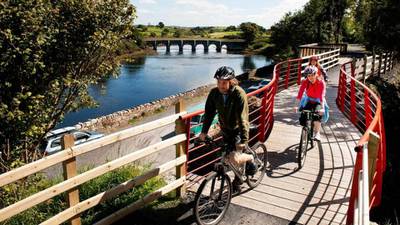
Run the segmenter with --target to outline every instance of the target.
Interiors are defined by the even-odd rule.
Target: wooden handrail
[[[162,150],[163,148],[171,146],[186,140],[186,134],[181,134],[163,141],[134,152],[122,157],[97,167],[62,182],[28,197],[0,210],[0,221],[4,221],[4,220],[13,216],[21,212],[45,201],[55,196],[80,185],[88,181],[101,175],[121,167],[127,164],[135,161],[144,157]]]
[[[77,215],[116,196],[146,182],[147,180],[162,174],[186,162],[186,155],[184,155],[172,161],[170,161],[160,166],[149,171],[142,175],[120,184],[113,188],[98,194],[82,202],[59,213],[46,221],[41,223],[41,225],[45,225],[60,224]]]
[[[142,133],[156,129],[167,125],[173,123],[181,116],[186,114],[186,111],[178,114],[172,115],[159,120],[153,121],[148,123],[123,130],[83,144],[69,148],[59,152],[52,155],[47,156],[41,159],[31,163],[15,169],[8,172],[0,175],[0,187],[16,181],[23,178],[45,169],[56,164],[67,160],[71,158],[94,150],[100,147],[132,137]]]

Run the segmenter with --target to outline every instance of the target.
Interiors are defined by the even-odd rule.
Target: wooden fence
[[[64,150],[8,172],[0,175],[0,187],[14,182],[41,171],[56,164],[63,163],[64,175],[64,181],[32,195],[13,204],[0,209],[0,222],[4,221],[9,218],[50,199],[62,193],[67,193],[68,208],[40,224],[59,224],[69,221],[72,225],[77,225],[81,224],[79,215],[83,212],[137,186],[142,184],[151,178],[155,177],[175,168],[177,172],[176,179],[165,186],[124,208],[110,215],[95,224],[97,225],[110,224],[122,218],[137,209],[169,192],[178,189],[179,194],[184,192],[185,176],[185,163],[187,159],[184,152],[187,136],[177,131],[175,136],[133,152],[109,162],[103,164],[80,174],[77,174],[76,157],[77,156],[90,152],[100,147],[114,143],[170,124],[176,123],[181,115],[187,114],[182,109],[182,105],[178,103],[177,110],[179,112],[174,115],[108,135],[99,139],[76,146],[73,146],[74,140],[72,135],[64,135],[62,141],[62,145]],[[132,163],[142,158],[161,151],[164,149],[175,144],[177,151],[175,159],[150,170],[139,176],[118,185],[81,202],[80,203],[78,187],[82,184],[113,170]]]
[[[317,43],[313,43],[311,44],[307,44],[299,46],[299,54],[300,58],[314,55],[318,55],[325,52],[337,49],[339,49],[340,54],[346,54],[347,52],[347,44],[343,43],[320,43],[322,44]]]
[[[377,54],[369,55],[371,56],[366,55],[361,59],[357,60],[353,58],[353,61],[355,72],[354,74],[355,78],[364,83],[366,79],[370,76],[380,76],[393,68],[394,64],[394,52],[387,52],[385,53]]]

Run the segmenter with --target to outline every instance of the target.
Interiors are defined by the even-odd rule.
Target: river
[[[164,46],[157,49],[158,55],[146,56],[141,58],[137,58],[135,62],[130,64],[123,64],[120,68],[120,73],[118,77],[114,78],[110,78],[98,84],[89,86],[89,93],[99,104],[98,108],[82,109],[76,112],[72,112],[66,115],[64,121],[56,126],[59,127],[69,126],[118,111],[132,107],[181,92],[187,91],[203,85],[209,84],[214,82],[213,75],[217,68],[224,65],[232,67],[238,75],[248,70],[264,66],[271,64],[271,60],[259,55],[246,56],[239,54],[235,54],[227,53],[223,48],[222,53],[216,53],[215,46],[210,46],[209,53],[204,53],[202,47],[198,46],[196,53],[192,53],[190,46],[185,46],[183,53],[179,54],[177,46],[171,46],[171,52],[167,54]]]

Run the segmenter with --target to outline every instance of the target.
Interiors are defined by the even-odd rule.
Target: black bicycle
[[[318,113],[313,111],[307,110],[303,110],[302,109],[300,118],[302,127],[297,157],[298,169],[302,168],[304,165],[308,148],[308,144],[310,144],[311,150],[314,146],[313,133],[314,128],[314,124],[313,122],[319,117],[320,117]]]
[[[254,188],[259,185],[265,174],[267,162],[267,147],[262,143],[258,142],[251,148],[246,145],[244,152],[253,155],[255,164],[257,169],[254,175],[246,175],[246,166],[236,166],[227,160],[226,157],[227,144],[222,143],[222,154],[220,162],[215,164],[213,172],[206,177],[200,185],[195,197],[194,207],[193,209],[196,220],[199,225],[214,225],[219,223],[223,218],[230,204],[232,196],[232,184],[228,172],[232,171],[242,182],[246,182],[250,188]],[[217,143],[209,137],[204,142],[212,147],[219,147]]]

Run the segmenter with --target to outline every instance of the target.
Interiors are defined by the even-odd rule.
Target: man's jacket
[[[237,129],[240,133],[241,143],[246,143],[249,138],[249,132],[248,103],[246,94],[244,90],[239,86],[233,86],[230,90],[226,96],[226,100],[224,102],[224,96],[219,92],[218,88],[213,88],[210,92],[207,99],[206,103],[205,108],[204,122],[202,130],[203,133],[207,133],[211,125],[213,119],[216,113],[218,113],[219,120],[222,130],[226,132],[233,132]]]

